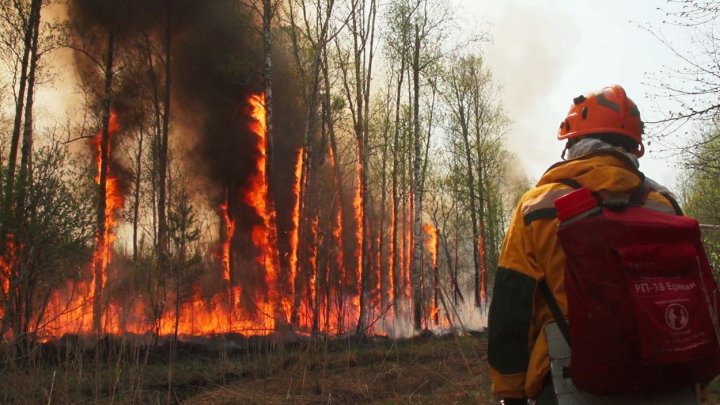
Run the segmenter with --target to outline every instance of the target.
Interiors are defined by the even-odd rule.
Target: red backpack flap
[[[558,231],[558,239],[566,255],[565,286],[568,297],[568,314],[572,347],[571,375],[574,383],[581,389],[601,394],[647,392],[671,389],[710,379],[720,373],[720,350],[716,322],[718,289],[702,245],[697,221],[691,218],[666,214],[639,207],[631,207],[621,211],[602,210],[600,214],[562,225]]]

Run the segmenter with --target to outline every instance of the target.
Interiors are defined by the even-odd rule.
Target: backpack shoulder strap
[[[541,279],[538,284],[540,290],[548,306],[559,329],[569,346],[570,346],[569,326],[554,296],[550,290],[549,287],[544,279]]]
[[[634,206],[639,206],[644,204],[649,194],[652,190],[644,181],[630,196],[628,201],[629,205]]]
[[[534,200],[534,202],[527,206],[523,206],[523,220],[525,225],[528,225],[536,220],[543,219],[552,219],[558,217],[553,203],[555,199],[569,192],[569,191],[563,188],[564,189],[545,194],[542,198]],[[554,182],[554,183],[564,185],[574,190],[583,187],[577,181],[570,179],[561,179]]]
[[[556,182],[562,184],[563,184],[574,189],[579,189],[583,187],[580,183],[573,179],[560,179]]]
[[[647,182],[643,182],[633,193],[630,198],[630,205],[643,205],[645,202],[649,194],[653,191],[657,191],[661,195],[666,198],[671,205],[676,215],[683,216],[684,214],[679,204],[671,193],[666,190],[664,191],[659,191],[652,188]]]

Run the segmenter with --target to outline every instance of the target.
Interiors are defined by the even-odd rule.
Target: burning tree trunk
[[[303,165],[307,177],[312,171],[309,157],[312,153],[311,137],[317,129],[315,121],[320,81],[320,71],[323,52],[327,44],[328,32],[330,24],[330,19],[334,5],[334,0],[327,2],[325,10],[320,9],[320,1],[316,11],[318,16],[319,24],[317,31],[310,28],[308,20],[304,20],[306,25],[306,34],[312,45],[312,62],[309,76],[305,77],[304,90],[304,95],[306,107],[306,117],[302,144],[305,150]],[[293,51],[298,68],[303,72],[303,66],[297,30],[301,28],[297,23],[294,11],[295,4],[290,4],[289,11]],[[291,323],[297,325],[300,296],[294,298],[294,303],[291,313]],[[308,194],[302,189],[303,202],[308,198]],[[309,11],[304,9],[307,5],[304,2],[301,7],[304,14]],[[294,293],[298,294],[297,286]],[[314,36],[316,32],[318,37]]]
[[[93,300],[93,330],[97,337],[101,334],[102,314],[104,307],[103,291],[105,286],[110,242],[109,237],[107,215],[108,206],[107,201],[110,195],[108,188],[109,148],[110,126],[110,112],[113,74],[114,34],[112,29],[108,32],[107,55],[105,67],[105,85],[103,103],[102,130],[100,142],[100,154],[98,162],[99,167],[98,180],[98,199],[96,241],[96,249],[93,261],[94,293]]]
[[[287,297],[285,301],[285,311],[295,317],[295,284],[298,270],[300,222],[302,182],[304,174],[304,148],[300,147],[298,150],[296,159],[294,175],[293,194],[295,200],[291,214],[290,245],[289,257],[288,261],[289,265],[289,269],[287,281]],[[292,322],[289,317],[288,322]]]
[[[366,148],[363,141],[365,137],[356,140],[357,160],[357,192],[354,205],[356,216],[358,251],[359,295],[359,313],[356,334],[360,335],[365,333],[368,279],[370,266],[369,253],[369,246],[366,239],[366,234],[368,237],[367,216],[367,203],[365,200],[367,189],[367,179],[365,170],[366,164]]]
[[[343,333],[343,315],[345,295],[345,272],[343,234],[343,229],[348,229],[345,211],[346,204],[344,184],[340,167],[338,160],[338,152],[337,141],[335,131],[335,124],[330,82],[329,65],[327,50],[324,46],[322,53],[322,71],[325,91],[323,95],[323,101],[324,105],[323,109],[325,122],[327,126],[329,141],[329,157],[331,161],[332,169],[334,195],[337,200],[335,206],[333,230],[332,235],[338,250],[336,261],[337,271],[336,295],[337,315],[337,334]]]
[[[351,51],[352,57],[352,78],[350,78],[350,69],[344,62],[343,67],[343,81],[347,100],[351,107],[357,154],[358,195],[356,197],[356,205],[359,213],[357,226],[358,230],[358,268],[360,281],[359,312],[356,334],[365,334],[367,324],[366,315],[368,280],[370,265],[368,244],[363,235],[369,235],[368,228],[368,217],[369,209],[366,201],[367,183],[367,154],[369,119],[368,115],[375,33],[375,20],[377,13],[377,0],[369,0],[369,5],[364,1],[354,3],[350,12],[349,25],[351,32],[353,47]]]
[[[432,288],[433,294],[431,298],[429,315],[434,324],[438,326],[439,320],[439,308],[438,304],[439,286],[438,261],[439,233],[437,228],[432,224],[428,223],[423,226],[426,237],[426,247],[429,254],[430,255],[431,267],[433,273],[432,284]]]

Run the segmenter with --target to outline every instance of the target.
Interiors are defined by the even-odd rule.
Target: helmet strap
[[[568,146],[566,145],[564,149],[563,149],[561,154],[561,158],[564,162],[566,160],[565,157],[565,155],[568,150]]]

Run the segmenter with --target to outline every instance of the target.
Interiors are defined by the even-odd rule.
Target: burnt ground
[[[485,334],[440,337],[426,334],[413,339],[398,341],[382,338],[358,339],[354,338],[313,339],[306,337],[279,340],[269,337],[222,336],[191,342],[181,342],[169,368],[170,348],[167,342],[148,345],[147,340],[119,339],[102,341],[101,347],[84,345],[72,337],[42,346],[29,361],[12,364],[7,348],[0,347],[0,392],[0,403],[21,404],[49,403],[152,404],[180,403],[199,404],[498,404],[500,400],[491,394],[487,363],[487,339]],[[710,385],[704,403],[720,405],[720,380]]]

